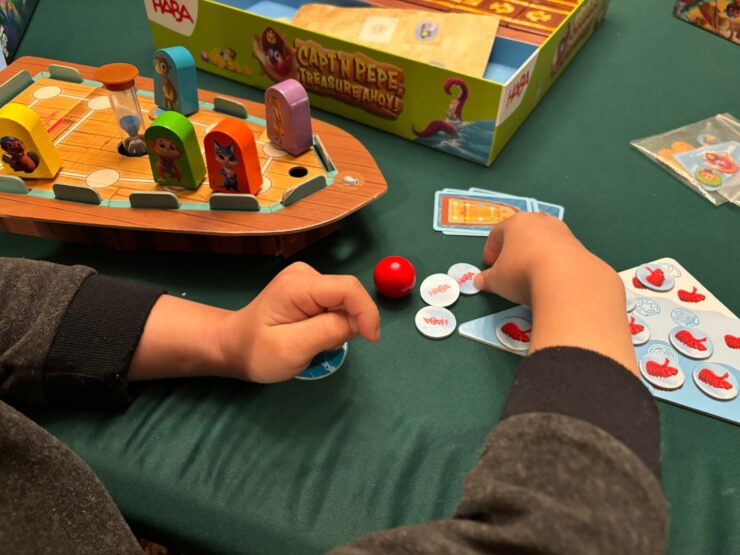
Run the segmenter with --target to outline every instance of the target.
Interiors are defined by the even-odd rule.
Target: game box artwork
[[[740,1],[734,0],[678,0],[674,8],[674,15],[696,26],[734,42],[740,45]]]
[[[4,59],[9,63],[12,59],[19,45],[21,39],[27,27],[32,14],[38,0],[0,0],[0,45]]]
[[[156,47],[182,45],[189,49],[200,69],[263,89],[290,78],[299,81],[309,93],[312,105],[419,143],[487,166],[492,162],[595,29],[605,14],[609,0],[499,0],[492,2],[469,0],[416,0],[407,7],[422,19],[407,28],[413,31],[397,37],[401,19],[367,16],[358,24],[359,38],[373,36],[373,47],[366,42],[346,40],[290,23],[309,3],[282,0],[144,0]],[[412,48],[439,40],[444,29],[437,23],[443,14],[458,13],[496,15],[501,21],[483,75],[470,75],[435,64],[385,51],[383,45]],[[398,0],[335,0],[335,8],[376,6],[397,8],[405,3]],[[424,9],[438,11],[418,11],[420,1]]]

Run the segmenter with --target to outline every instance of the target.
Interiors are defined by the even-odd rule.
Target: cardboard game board
[[[196,190],[158,186],[153,180],[148,157],[124,157],[116,151],[120,137],[106,92],[90,78],[94,69],[76,65],[85,79],[78,83],[50,77],[48,66],[53,60],[21,58],[0,74],[0,79],[8,81],[0,89],[2,104],[12,101],[29,106],[39,114],[63,159],[62,170],[52,179],[26,179],[30,191],[25,194],[0,193],[0,230],[84,242],[95,242],[123,249],[201,250],[288,255],[336,229],[336,221],[383,195],[387,186],[372,157],[357,140],[336,127],[314,120],[314,147],[295,157],[275,147],[266,137],[263,105],[240,100],[249,115],[230,115],[213,108],[227,98],[200,91],[200,110],[190,117],[202,148],[203,135],[225,117],[239,117],[248,123],[257,143],[263,184],[250,211],[211,209],[210,198],[213,192],[206,181]],[[129,198],[133,192],[168,192],[175,196],[180,209],[132,209]],[[61,184],[74,186],[100,198],[98,206],[55,199],[55,188]],[[150,79],[137,79],[139,100],[145,117],[152,120],[160,111],[154,103]],[[321,190],[305,192],[299,189],[319,182]]]
[[[580,4],[579,0],[420,0],[369,0],[373,5],[396,6],[403,3],[414,4],[437,10],[498,16],[500,20],[499,36],[541,45],[574,10]]]
[[[740,425],[740,398],[737,393],[740,382],[740,320],[674,259],[664,258],[619,273],[627,293],[627,314],[642,380],[653,396],[668,402]],[[527,354],[532,315],[527,307],[518,306],[462,324],[458,329],[462,336],[523,356]],[[662,274],[664,292],[645,288],[637,277],[638,272],[643,280],[659,269]]]
[[[399,55],[476,77],[482,77],[486,70],[499,23],[499,18],[472,14],[409,9],[359,8],[344,8],[321,4],[305,4],[299,8],[292,20],[294,25],[351,41],[360,43]]]

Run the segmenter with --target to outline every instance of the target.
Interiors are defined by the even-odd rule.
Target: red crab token
[[[695,359],[705,359],[711,357],[713,353],[713,345],[712,341],[701,329],[694,327],[679,327],[681,326],[672,329],[669,335],[669,339],[674,348],[685,356]]]
[[[734,336],[730,334],[726,334],[724,337],[725,342],[728,348],[738,350],[736,349],[740,349],[740,336]]]
[[[713,363],[705,363],[696,367],[692,374],[694,382],[701,391],[714,399],[721,401],[728,401],[734,399],[738,394],[738,383],[735,374],[736,370],[728,370],[728,367]]]
[[[689,303],[697,303],[703,301],[706,297],[702,294],[697,292],[697,288],[693,287],[691,291],[680,289],[677,294],[680,300]]]
[[[416,274],[413,265],[406,258],[399,256],[389,256],[384,258],[376,265],[373,275],[374,284],[379,293],[386,297],[396,299],[404,297],[410,293],[414,287],[416,279]]]
[[[674,277],[668,273],[661,265],[651,263],[639,266],[636,270],[635,276],[638,282],[645,287],[654,291],[661,292],[666,292],[673,288],[675,281]]]
[[[642,376],[647,382],[657,389],[669,391],[679,389],[684,385],[685,377],[680,365],[665,355],[654,353],[645,355],[639,362],[639,365]]]
[[[506,348],[516,351],[528,351],[531,339],[532,326],[531,322],[519,317],[512,317],[504,319],[496,329],[496,336],[500,343]]]
[[[647,342],[650,338],[650,329],[645,321],[637,317],[632,314],[628,314],[628,323],[633,345],[641,345]]]

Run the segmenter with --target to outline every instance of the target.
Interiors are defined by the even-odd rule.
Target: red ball
[[[413,289],[416,279],[416,274],[413,265],[406,258],[399,256],[390,256],[382,259],[376,266],[373,275],[374,284],[379,293],[387,297],[396,299],[401,298],[409,294]]]

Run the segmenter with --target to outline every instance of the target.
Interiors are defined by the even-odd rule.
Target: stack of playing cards
[[[563,220],[564,210],[563,206],[545,202],[529,197],[520,197],[478,188],[471,188],[469,190],[447,189],[435,192],[435,204],[433,228],[447,235],[487,236],[495,225],[519,212],[543,212]]]

